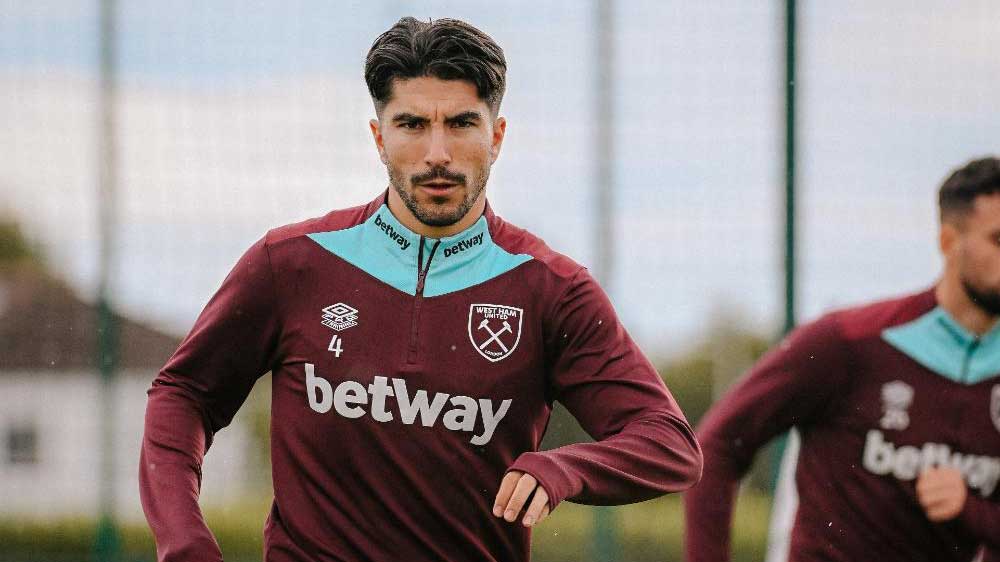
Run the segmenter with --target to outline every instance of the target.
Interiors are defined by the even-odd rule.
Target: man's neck
[[[388,208],[395,218],[404,226],[416,234],[429,238],[443,238],[455,235],[471,227],[484,213],[486,202],[485,192],[481,194],[479,198],[469,211],[458,221],[450,225],[442,226],[427,225],[419,220],[410,210],[390,185],[387,200]]]
[[[987,312],[971,300],[957,277],[946,274],[938,284],[935,290],[935,296],[940,306],[960,325],[971,333],[980,336],[989,332],[997,323],[1000,318]]]

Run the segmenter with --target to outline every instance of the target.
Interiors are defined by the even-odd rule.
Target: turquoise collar
[[[938,306],[912,322],[884,330],[881,335],[884,340],[919,363],[938,374],[957,382],[972,385],[1000,375],[1000,323],[989,332],[978,337],[966,330],[942,308]]]
[[[383,204],[363,223],[344,230],[310,234],[309,237],[330,252],[353,264],[381,281],[409,294],[416,294],[419,265],[426,267],[429,260],[423,295],[427,297],[438,296],[477,285],[504,273],[532,259],[526,254],[511,254],[495,244],[489,231],[487,218],[483,216],[467,229],[455,235],[439,239],[423,238],[407,228]],[[421,254],[421,239],[424,246]]]
[[[370,238],[384,246],[386,250],[398,252],[407,259],[412,260],[413,264],[417,263],[421,236],[404,226],[391,212],[384,203],[364,224],[365,227],[374,231]],[[489,237],[486,218],[483,216],[465,230],[455,235],[438,239],[425,238],[425,257],[438,241],[440,242],[435,260],[457,260],[461,256],[467,260],[472,259],[486,248]]]

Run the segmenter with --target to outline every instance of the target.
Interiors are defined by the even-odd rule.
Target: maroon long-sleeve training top
[[[799,329],[766,356],[712,408],[697,432],[706,456],[703,480],[686,494],[687,558],[690,562],[719,562],[730,560],[730,528],[736,487],[758,449],[773,437],[795,426],[802,436],[795,477],[799,500],[790,543],[789,561],[970,562],[982,546],[993,557],[1000,549],[1000,327],[978,337],[968,333],[939,306],[932,291],[832,313]],[[960,468],[968,487],[968,499],[961,514],[950,522],[932,523],[916,500],[915,483],[922,470],[939,465]]]
[[[517,469],[533,475],[549,495],[552,508],[564,499],[590,504],[625,504],[688,488],[700,477],[701,453],[692,431],[661,379],[624,330],[604,293],[583,267],[546,247],[538,238],[503,221],[489,210],[468,230],[446,239],[426,239],[406,229],[387,209],[384,194],[370,204],[271,231],[241,258],[150,389],[140,467],[141,497],[161,562],[219,561],[222,555],[198,508],[200,466],[214,434],[228,424],[259,376],[272,371],[272,450],[274,502],[264,530],[266,562],[528,561],[530,530],[492,516],[493,501],[506,470]],[[596,441],[538,452],[554,399],[564,404]]]

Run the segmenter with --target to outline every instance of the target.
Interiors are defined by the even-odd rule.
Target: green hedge
[[[614,508],[612,512],[619,539],[619,554],[615,561],[646,562],[680,561],[682,557],[683,518],[680,497],[671,496],[639,504]],[[53,522],[33,522],[0,520],[0,562],[85,562],[94,560],[93,549],[96,522],[80,519]],[[565,502],[534,530],[533,547],[533,562],[562,562],[568,560],[583,562],[599,562],[592,558],[594,509]],[[262,548],[261,530],[268,507],[267,502],[262,501],[206,513],[206,518],[217,537],[228,562],[259,562]],[[759,494],[745,494],[737,506],[734,562],[746,562],[763,559],[770,498]],[[129,524],[122,527],[123,562],[154,562],[155,548],[148,528],[140,524]]]

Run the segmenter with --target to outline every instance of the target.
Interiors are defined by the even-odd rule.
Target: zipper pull
[[[422,258],[424,238],[421,236],[421,250],[418,257],[418,280],[416,294],[422,296],[427,275],[429,271],[433,257],[441,242],[440,239],[436,240],[429,253],[426,266],[422,266]]]
[[[976,350],[980,344],[980,337],[976,336],[971,341],[966,348],[966,351],[962,367],[961,378],[962,382],[966,382],[969,375],[969,369],[972,357]]]

